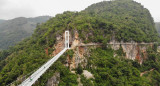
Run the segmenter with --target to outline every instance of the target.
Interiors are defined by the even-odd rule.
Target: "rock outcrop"
[[[60,73],[56,72],[50,79],[48,79],[46,86],[58,86],[60,79]]]
[[[148,47],[152,47],[152,45],[143,45],[132,41],[132,42],[125,43],[123,42],[112,41],[109,43],[113,43],[111,46],[111,48],[114,50],[118,50],[121,46],[123,50],[123,51],[126,55],[124,56],[128,59],[137,60],[140,62],[138,63],[142,63],[144,59],[145,60],[147,57],[147,49]]]
[[[82,46],[77,46],[82,43],[78,36],[78,32],[76,31],[75,30],[73,38],[71,39],[73,39],[71,43],[72,43],[71,48],[72,49],[74,50],[74,54],[72,60],[70,60],[70,66],[69,64],[70,67],[68,68],[73,69],[77,68],[79,63],[84,63],[82,65],[84,68],[87,64],[87,60],[84,56],[87,52],[87,48]]]
[[[81,40],[80,40],[78,36],[78,32],[76,31],[75,30],[73,35],[72,33],[72,37],[70,33],[70,46],[72,50],[73,48],[74,54],[72,58],[71,59],[68,55],[65,66],[69,66],[70,70],[77,68],[79,63],[81,63],[82,67],[85,67],[87,64],[87,58],[84,56],[87,55],[88,57],[89,53],[89,49],[88,46],[77,46],[83,44]],[[142,45],[132,41],[132,42],[125,43],[123,42],[119,42],[115,41],[114,36],[110,42],[111,43],[110,45],[113,50],[117,50],[121,48],[119,47],[122,47],[123,51],[125,54],[125,58],[134,60],[138,60],[140,64],[141,63],[147,58],[147,47],[151,46],[153,45]],[[63,36],[57,36],[57,44],[55,46],[55,52],[54,50],[53,55],[55,55],[61,51],[64,47],[64,33]],[[113,56],[117,56],[116,54]],[[91,46],[94,47],[96,46]]]
[[[86,70],[83,70],[83,75],[88,79],[93,78],[94,80],[94,77],[92,73]]]

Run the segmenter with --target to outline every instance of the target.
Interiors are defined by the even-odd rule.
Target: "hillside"
[[[0,19],[0,24],[6,21],[7,20]]]
[[[0,50],[3,49],[7,49],[11,46],[15,45],[15,43],[19,43],[18,42],[23,40],[23,39],[28,37],[31,36],[38,23],[46,22],[50,17],[48,16],[42,16],[40,17],[30,18],[26,18],[22,17],[13,19],[12,20],[8,20],[1,22],[0,23]]]
[[[160,35],[160,22],[156,22],[155,25],[158,32]]]
[[[0,85],[4,86],[13,82],[13,84],[18,85],[27,77],[56,54],[64,48],[64,34],[65,30],[70,30],[70,41],[71,49],[66,52],[61,56],[59,60],[54,63],[46,73],[41,76],[41,78],[32,86],[52,86],[53,84],[61,86],[78,86],[78,84],[82,84],[85,86],[158,86],[160,81],[160,55],[156,49],[156,45],[131,45],[134,49],[129,51],[133,51],[137,48],[136,59],[132,59],[126,58],[127,52],[124,52],[124,45],[119,45],[119,49],[115,50],[111,46],[106,44],[112,40],[115,40],[119,42],[125,42],[125,43],[133,41],[136,43],[147,42],[156,42],[158,38],[158,34],[155,28],[153,20],[148,10],[138,3],[131,0],[116,0],[114,1],[105,1],[94,4],[90,6],[84,10],[80,12],[73,12],[67,11],[62,14],[58,14],[54,17],[50,19],[45,23],[38,25],[35,30],[33,35],[29,38],[22,41],[18,44],[12,48],[8,50],[0,52],[1,61],[0,64]],[[80,46],[78,47],[74,46],[80,43],[84,44],[91,43],[96,43],[103,44],[100,46]],[[94,77],[88,78],[83,74],[82,74],[83,70],[87,71]],[[141,63],[138,58],[143,57],[143,63],[139,64]],[[142,49],[143,52],[138,52]]]
[[[105,22],[105,23],[108,22],[112,23],[117,29],[113,31],[116,35],[116,38],[119,40],[127,41],[134,40],[138,42],[144,42],[155,41],[156,39],[157,32],[156,31],[154,26],[153,19],[151,16],[151,15],[147,9],[142,6],[142,5],[131,0],[117,0],[115,1],[119,3],[106,2],[102,3],[94,4],[90,6],[86,9],[90,15],[95,16],[99,18]],[[126,3],[123,3],[123,1],[126,1]],[[133,3],[128,3],[131,2]],[[91,15],[94,14],[96,15]],[[155,39],[153,39],[154,37]]]

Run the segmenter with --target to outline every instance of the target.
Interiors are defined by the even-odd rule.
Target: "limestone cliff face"
[[[70,68],[70,70],[74,69],[78,67],[78,64],[82,64],[80,65],[85,68],[86,67],[88,62],[88,58],[86,57],[90,57],[90,53],[89,53],[91,48],[102,47],[100,46],[78,46],[80,45],[84,45],[84,44],[80,39],[78,35],[78,33],[76,30],[73,35],[70,34],[70,46],[71,44],[70,48],[74,51],[74,54],[72,58],[69,57],[69,54],[66,59],[66,64],[63,64],[66,66]],[[130,42],[127,44],[128,43],[118,42],[114,40],[113,40],[109,42],[111,43],[110,45],[113,50],[117,50],[121,48],[119,47],[122,47],[123,51],[125,54],[125,58],[134,60],[138,60],[140,64],[141,63],[147,58],[147,51],[146,53],[147,47],[152,46],[153,45],[141,45],[135,42]],[[53,51],[52,56],[56,55],[57,54],[63,49],[64,49],[64,33],[63,36],[57,35],[56,40],[57,38],[56,44],[54,46],[55,50]],[[57,74],[56,73],[53,77],[48,80],[47,86],[57,86],[59,82],[59,77],[61,77]],[[116,57],[116,54],[115,55]]]
[[[56,38],[56,44],[54,44],[54,50],[51,55],[51,56],[55,56],[56,55],[65,48],[65,43],[64,45],[65,41],[65,33],[62,34],[64,35],[57,35]],[[69,34],[69,41],[72,42],[72,36],[73,35]],[[44,50],[46,51],[48,50]],[[71,43],[70,42],[70,44],[71,44]],[[46,53],[47,53],[48,52],[46,52]]]
[[[78,36],[78,32],[76,31],[75,30],[73,36],[70,34],[69,38],[70,44],[69,44],[71,49],[73,49],[74,53],[73,57],[72,58],[71,60],[69,56],[67,56],[66,61],[65,67],[66,66],[68,67],[69,65],[70,70],[77,68],[79,63],[83,63],[82,65],[83,67],[87,65],[87,59],[83,56],[88,53],[87,47],[80,46],[78,47],[79,44],[83,44],[82,43]],[[58,54],[60,51],[64,49],[65,35],[64,33],[63,36],[59,35],[56,36],[56,44],[54,44],[54,50],[50,56],[54,56]],[[48,53],[48,49],[49,48],[45,49],[47,55]]]
[[[89,50],[88,46],[79,46],[77,45],[82,45],[83,43],[80,38],[79,39],[78,32],[76,31],[74,31],[72,35],[70,33],[70,46],[72,50],[73,48],[74,54],[71,60],[69,56],[68,56],[66,60],[66,64],[64,65],[69,66],[70,69],[74,69],[77,68],[79,63],[81,63],[84,68],[87,64],[87,60],[85,56],[89,56]],[[147,51],[146,53],[147,47],[152,46],[153,45],[142,45],[132,41],[132,42],[125,43],[123,42],[117,42],[114,38],[113,36],[112,39],[110,42],[111,43],[110,45],[113,50],[118,50],[121,46],[123,50],[123,51],[125,54],[125,58],[134,60],[138,60],[140,64],[141,63],[147,58]],[[55,50],[53,51],[52,56],[54,56],[60,52],[64,47],[64,40],[65,42],[64,38],[65,38],[63,33],[63,36],[59,35],[57,35],[56,40],[57,38],[56,44],[54,46]],[[116,56],[116,55],[117,54],[113,55]]]
[[[147,51],[146,51],[149,46],[153,47],[151,46],[153,45],[142,45],[132,41],[133,42],[128,42],[128,43],[113,41],[113,40],[109,43],[113,43],[111,46],[112,49],[114,50],[118,50],[120,47],[121,46],[123,50],[123,51],[126,55],[124,56],[128,59],[137,60],[141,63],[147,58]]]
[[[69,56],[68,56],[66,60],[66,64],[64,65],[69,66],[70,70],[73,69],[77,68],[79,63],[81,63],[84,68],[87,64],[87,60],[85,56],[89,56],[89,50],[88,46],[77,46],[83,44],[81,40],[78,35],[78,32],[76,31],[74,31],[74,34],[70,35],[70,46],[72,50],[73,48],[74,54],[71,60]],[[141,63],[147,58],[147,51],[146,53],[147,47],[151,46],[153,45],[142,45],[132,41],[132,42],[125,43],[123,42],[119,42],[115,41],[114,36],[110,42],[111,43],[110,45],[113,50],[118,50],[121,46],[123,50],[123,51],[125,54],[125,58],[134,60],[138,60],[140,64]],[[55,47],[55,49],[53,53],[52,54],[53,56],[59,53],[64,47],[64,33],[63,36],[58,35],[56,38],[57,38],[57,42],[54,47]],[[116,57],[116,54],[115,55]]]
[[[87,58],[86,60],[85,55],[88,53],[85,53],[89,51],[88,50],[86,47],[79,46],[81,47],[75,47],[77,48],[73,51],[76,53],[74,53],[70,67],[70,69],[74,69],[77,68],[79,63],[81,63],[81,64],[84,68],[87,64]]]
[[[69,63],[70,68],[69,66],[70,70],[73,69],[77,68],[79,63],[81,63],[84,68],[87,64],[87,59],[85,58],[85,54],[86,55],[88,51],[86,47],[82,46],[77,46],[80,44],[82,44],[81,40],[79,38],[78,33],[76,30],[74,33],[74,36],[73,36],[71,44],[73,45],[71,45],[71,49],[75,50],[74,51],[74,54],[72,58],[69,62],[70,64]]]

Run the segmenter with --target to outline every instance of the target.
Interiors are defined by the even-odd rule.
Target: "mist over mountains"
[[[0,24],[6,21],[7,20],[0,19]]]
[[[33,32],[36,27],[37,24],[40,23],[38,24],[45,22],[49,19],[50,19],[50,16],[42,16],[38,17],[32,18],[19,17],[14,19],[8,20],[4,20],[0,19],[0,50],[7,49],[11,46],[12,46],[16,43],[22,40],[27,37],[31,36]]]
[[[155,22],[155,25],[158,32],[160,35],[160,22]]]

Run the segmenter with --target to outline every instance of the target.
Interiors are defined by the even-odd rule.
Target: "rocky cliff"
[[[8,51],[0,54],[2,61],[0,61],[0,85],[5,86],[20,77],[29,74],[38,68],[59,52],[64,48],[64,31],[69,29],[70,33],[70,45],[71,49],[64,53],[53,65],[35,84],[42,86],[47,83],[48,80],[51,79],[55,72],[60,72],[60,86],[68,86],[77,85],[77,74],[81,73],[71,73],[72,69],[76,70],[80,69],[81,71],[85,68],[94,75],[95,79],[93,81],[96,86],[104,85],[109,86],[118,86],[129,85],[133,86],[137,85],[142,86],[150,86],[147,84],[142,84],[142,83],[151,80],[143,80],[144,77],[140,78],[139,73],[153,68],[154,66],[157,71],[155,74],[157,76],[153,76],[153,81],[155,81],[155,77],[160,77],[158,76],[160,68],[159,63],[159,55],[154,51],[150,52],[152,55],[147,55],[146,51],[149,45],[140,45],[137,43],[148,42],[156,42],[158,38],[157,32],[154,25],[152,16],[150,15],[149,11],[140,4],[134,1],[130,0],[116,0],[112,1],[104,1],[90,6],[84,10],[80,12],[73,12],[67,11],[62,14],[58,14],[54,17],[49,20],[45,23],[38,25],[32,37],[21,42],[12,48]],[[118,42],[116,43],[121,43],[122,40],[124,43],[128,43],[134,40],[135,44],[130,43],[130,45],[122,44],[117,45],[113,44],[109,44],[111,36],[115,33],[115,38]],[[135,61],[123,59],[118,58],[123,57],[134,60],[137,59],[141,63],[147,58],[148,58],[145,62],[145,64],[140,65]],[[84,81],[88,81],[82,77]],[[146,77],[144,78],[148,79],[151,77]],[[123,53],[122,56],[118,54]],[[95,46],[89,46],[93,44]],[[93,86],[92,84],[87,86]],[[81,63],[80,66],[76,67]],[[85,67],[87,63],[87,67]],[[159,80],[156,81],[159,82]]]
[[[69,56],[67,56],[66,63],[65,65],[70,68],[70,70],[74,69],[78,67],[78,64],[80,64],[84,67],[86,67],[88,60],[87,62],[89,55],[90,57],[90,49],[98,47],[102,47],[105,45],[98,44],[100,45],[87,46],[88,45],[84,43],[83,43],[81,39],[79,38],[78,31],[74,31],[74,33],[72,36],[70,33],[70,46],[71,48],[74,52],[74,54],[72,58],[71,57],[71,60]],[[154,46],[151,44],[142,44],[135,42],[131,41],[133,42],[119,42],[114,39],[113,38],[110,42],[110,44],[106,44],[106,46],[110,46],[114,51],[119,50],[121,48],[122,48],[125,55],[123,56],[127,59],[136,60],[141,64],[146,58],[147,60],[147,48]],[[52,54],[52,56],[53,56],[60,52],[64,47],[64,33],[63,36],[60,36],[60,35],[56,37],[57,41],[57,43],[55,45],[55,49]],[[114,57],[118,56],[115,51],[115,53]],[[90,44],[95,44],[93,43],[87,43]],[[86,45],[86,46],[80,46],[82,45]]]
[[[111,45],[111,47],[113,50],[117,50],[121,48],[119,47],[122,47],[123,51],[125,54],[125,58],[134,60],[138,60],[139,63],[142,63],[143,61],[143,60],[147,59],[147,48],[154,46],[152,44],[148,44],[146,45],[140,44],[136,42],[126,42],[128,43],[124,42],[126,43],[122,42],[114,42],[116,41],[112,42],[114,41],[110,42],[114,44]]]

